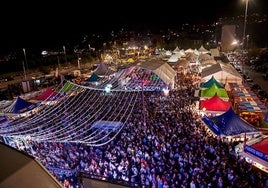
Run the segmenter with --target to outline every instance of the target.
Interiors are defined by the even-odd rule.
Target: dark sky
[[[243,14],[245,9],[245,3],[243,4],[242,0],[192,1],[176,1],[164,0],[149,2],[139,0],[133,1],[120,1],[125,3],[110,1],[94,1],[80,2],[78,0],[66,2],[47,1],[19,2],[0,2],[1,9],[0,14],[1,21],[0,50],[25,47],[43,46],[49,46],[49,44],[55,44],[65,39],[72,38],[83,34],[101,31],[109,32],[115,29],[125,26],[134,29],[155,29],[169,27],[176,27],[185,22],[194,23],[211,23],[221,17],[228,15],[236,15]],[[268,4],[268,0],[249,0],[249,12],[258,12],[261,14],[267,13]]]

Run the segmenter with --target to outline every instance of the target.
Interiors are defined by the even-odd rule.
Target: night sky
[[[219,17],[230,16],[234,16],[244,14],[246,4],[239,0],[195,1],[175,1],[164,0],[157,2],[149,3],[143,0],[129,1],[125,1],[125,3],[115,2],[96,1],[91,5],[92,1],[84,2],[76,1],[71,2],[64,1],[61,3],[54,1],[51,2],[47,1],[31,3],[29,2],[1,2],[1,12],[0,10],[1,23],[0,50],[25,47],[46,46],[59,43],[66,40],[89,33],[98,32],[109,32],[123,27],[127,27],[136,30],[146,29],[155,30],[162,28],[176,27],[183,23],[210,23],[218,20]],[[268,14],[268,0],[250,0],[248,13],[257,12],[261,14]]]

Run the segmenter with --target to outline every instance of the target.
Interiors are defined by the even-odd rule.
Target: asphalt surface
[[[250,77],[253,81],[254,83],[259,85],[263,91],[264,90],[268,95],[268,80],[265,80],[263,77],[264,73],[260,72],[257,72],[253,70],[253,69],[246,65],[244,67],[244,73]]]

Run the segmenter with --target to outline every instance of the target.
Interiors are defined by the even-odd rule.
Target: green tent
[[[74,91],[78,91],[76,90],[80,89],[82,88],[77,85],[69,81],[67,81],[61,89],[61,92],[66,92],[66,93]]]
[[[201,97],[213,97],[216,93],[219,97],[224,98],[228,98],[228,95],[226,90],[222,88],[218,88],[216,84],[214,84],[216,83],[212,84],[212,86],[208,88],[201,91]]]

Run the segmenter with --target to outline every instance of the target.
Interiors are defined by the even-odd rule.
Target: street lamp
[[[25,59],[26,69],[28,72],[28,66],[26,53],[25,48],[23,48],[24,57]]]
[[[243,50],[245,50],[245,46],[246,34],[246,29],[247,19],[248,5],[249,0],[244,0],[246,1],[245,10],[244,22],[243,35]]]
[[[80,59],[78,52],[77,54],[78,58],[77,63],[78,61],[78,69],[80,70],[81,69],[80,64],[81,57]]]
[[[24,62],[23,60],[22,62],[24,75],[24,81],[28,80],[27,79],[25,67]]]
[[[65,58],[65,62],[67,65],[67,59],[65,46],[63,46],[63,49]]]

